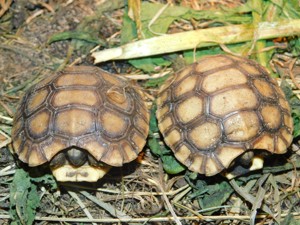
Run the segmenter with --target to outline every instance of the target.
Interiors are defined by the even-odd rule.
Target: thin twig
[[[6,140],[1,142],[0,144],[0,148],[2,148],[6,146],[12,142],[11,138],[10,138],[6,139]]]
[[[229,180],[229,182],[235,191],[247,201],[251,203],[253,206],[255,203],[256,198],[249,193],[245,191],[245,189],[239,186],[238,185],[234,179],[230,179],[232,180]],[[264,211],[273,217],[274,217],[271,211],[268,206],[264,205],[261,206],[263,207],[261,207],[263,211]]]
[[[160,73],[149,75],[145,74],[131,75],[122,75],[125,77],[130,79],[139,80],[143,80],[154,79],[163,77],[171,73],[173,71],[170,69],[168,69]]]
[[[150,32],[156,35],[165,35],[164,33],[160,33],[153,31],[151,27],[155,22],[161,15],[170,5],[169,3],[168,3],[164,5],[156,14],[151,20],[148,25],[148,28]]]
[[[13,116],[14,113],[12,111],[4,102],[0,100],[0,104],[6,111],[9,115],[9,116]]]
[[[90,220],[93,220],[93,217],[92,216],[84,204],[75,192],[69,191],[67,192],[76,200],[78,204],[82,209],[86,215]],[[92,224],[95,225],[97,224],[93,222]]]
[[[119,218],[120,220],[123,219],[127,219],[129,222],[132,218],[123,212],[118,210],[110,204],[104,202],[92,195],[85,191],[81,191],[80,193],[95,203],[102,208],[108,212],[113,216]]]
[[[25,22],[27,23],[25,24],[29,24],[32,20],[41,15],[44,13],[44,10],[42,9],[37,11],[27,18]]]
[[[293,68],[297,60],[297,58],[296,58],[292,60],[288,67],[289,71],[289,76],[290,74],[291,80],[292,80],[294,85],[295,85],[298,90],[300,90],[300,85],[296,80],[293,72]]]
[[[1,115],[0,114],[0,119],[3,119],[9,122],[12,122],[13,120],[13,118]]]
[[[0,3],[0,19],[3,14],[4,16],[4,14],[9,8],[12,2],[12,0],[6,0],[8,1],[4,0],[1,0]]]
[[[2,172],[0,170],[0,177],[5,176],[11,175],[15,174],[15,170],[10,170],[12,171],[8,171]]]
[[[175,223],[178,225],[182,225],[182,224],[175,212],[172,205],[171,204],[165,192],[163,180],[163,176],[162,171],[163,171],[162,167],[162,163],[161,162],[159,163],[160,167],[160,180],[154,179],[147,179],[152,183],[153,183],[161,190],[163,198],[171,214],[174,219]]]
[[[150,196],[148,195],[155,196],[160,196],[164,194],[162,192],[158,192],[134,191],[124,191],[124,197],[143,196]],[[76,187],[81,188],[83,188],[87,190],[96,190],[100,192],[118,195],[122,193],[118,190],[113,190],[105,188],[97,188],[97,189],[79,185],[80,184],[76,184]],[[164,193],[169,196],[171,196],[175,195],[188,188],[189,187],[188,183],[187,185],[181,187],[175,190],[171,190]],[[75,184],[67,184],[67,183],[63,185],[66,186],[70,186],[74,187]]]

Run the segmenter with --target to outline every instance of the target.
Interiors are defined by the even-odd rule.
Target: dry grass
[[[187,173],[174,176],[166,174],[162,167],[160,160],[153,156],[147,147],[138,161],[130,164],[121,169],[114,169],[103,179],[93,184],[78,183],[80,184],[60,183],[58,189],[53,190],[46,185],[38,185],[39,198],[41,202],[35,218],[35,224],[79,224],[83,223],[102,224],[205,224],[247,224],[255,218],[257,224],[274,224],[274,221],[285,221],[292,216],[296,221],[300,219],[300,180],[299,165],[300,149],[299,144],[296,139],[292,146],[288,161],[295,167],[279,173],[267,172],[263,175],[246,182],[242,187],[232,180],[231,184],[235,191],[224,204],[217,207],[218,211],[212,215],[206,214],[210,209],[202,209],[195,198],[190,197],[196,188],[186,182]],[[4,33],[0,37],[0,172],[0,224],[9,224],[10,192],[10,185],[16,170],[18,166],[10,153],[11,147],[11,129],[13,116],[20,97],[29,86],[46,76],[49,72],[57,69],[67,64],[93,64],[87,53],[77,52],[72,48],[69,41],[64,41],[46,45],[49,35],[56,32],[70,29],[94,10],[94,6],[102,1],[94,1],[94,5],[87,5],[85,0],[62,2],[63,10],[59,8],[60,4],[51,2],[48,4],[38,1],[29,6],[20,0],[21,6],[26,8],[10,10],[11,1],[0,0],[0,32]],[[300,62],[293,59],[289,53],[276,55],[272,60],[273,69],[287,79],[294,89],[295,94],[300,95],[299,85],[300,79]],[[162,69],[152,74],[136,75],[142,73],[122,62],[101,64],[103,68],[115,72],[124,74],[137,85],[142,85],[150,79],[162,77],[172,73],[173,68]],[[122,24],[123,6],[107,13],[101,17],[104,22],[100,32],[109,43],[120,43],[120,28]],[[218,7],[221,2],[231,7],[242,4],[242,1],[206,1],[184,0],[182,3],[195,9],[206,9],[210,7]],[[171,25],[172,32],[193,29],[195,21],[177,21]],[[150,101],[155,99],[157,88],[145,89]],[[206,26],[208,22],[199,24],[195,26]],[[32,10],[27,9],[31,7],[37,7]]]

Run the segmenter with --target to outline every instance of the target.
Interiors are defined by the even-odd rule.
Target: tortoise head
[[[98,161],[90,154],[85,150],[74,146],[70,148],[56,154],[50,162],[50,167],[55,178],[59,181],[65,182],[66,181],[79,182],[83,181],[94,182],[101,178],[110,170],[111,166],[104,163],[101,163]]]

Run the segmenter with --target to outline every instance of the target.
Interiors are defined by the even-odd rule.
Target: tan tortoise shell
[[[264,149],[272,153],[285,153],[292,140],[293,123],[289,105],[282,91],[265,69],[256,62],[243,58],[231,56],[219,55],[204,58],[184,68],[176,74],[174,79],[167,80],[160,90],[157,102],[158,107],[157,116],[160,130],[166,143],[174,152],[177,159],[191,170],[209,176],[217,174],[229,166],[234,159],[249,149]]]
[[[110,74],[96,67],[80,66],[66,68],[65,70],[47,78],[33,86],[26,94],[23,99],[15,117],[12,134],[14,149],[19,156],[20,160],[29,164],[29,166],[37,166],[49,161],[58,153],[63,150],[72,146],[76,146],[86,150],[97,160],[112,166],[120,166],[135,159],[145,144],[148,133],[149,125],[149,113],[140,91],[133,87],[125,80]]]

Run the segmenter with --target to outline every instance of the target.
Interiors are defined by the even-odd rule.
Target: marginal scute
[[[197,81],[197,76],[192,76],[188,77],[183,81],[176,87],[174,92],[176,97],[178,97],[188,92],[193,90],[195,88]]]
[[[49,92],[47,88],[42,88],[44,89],[40,89],[38,92],[34,92],[30,95],[28,99],[28,103],[26,108],[27,114],[30,114],[35,110],[40,107],[41,104],[45,101],[49,94]]]
[[[185,145],[184,144],[180,146],[176,152],[175,150],[175,154],[176,158],[181,159],[179,160],[183,163],[185,163],[185,162],[190,156],[191,152],[189,148]]]
[[[59,152],[63,150],[68,146],[67,141],[60,139],[62,138],[57,138],[49,137],[47,140],[43,141],[40,145],[43,150],[45,156],[48,161],[52,161],[50,160]]]
[[[175,79],[176,79],[176,82],[184,78],[185,77],[187,77],[193,69],[193,68],[194,67],[191,66],[187,67],[179,72]]]
[[[216,174],[223,169],[225,168],[223,166],[218,164],[216,160],[211,157],[208,157],[206,162],[205,173],[208,175],[206,176],[211,176]]]
[[[24,145],[25,142],[26,144],[26,140],[27,140],[25,135],[25,131],[23,129],[20,133],[12,135],[13,140],[14,140],[12,144],[14,149],[16,152],[18,154],[23,151]]]
[[[42,154],[41,150],[37,144],[33,144],[30,149],[30,154],[27,156],[29,157],[28,160],[28,165],[31,166],[36,166],[40,164],[40,162],[44,162],[43,163],[47,162],[47,159]]]
[[[16,120],[13,127],[12,132],[12,137],[13,139],[17,137],[15,136],[20,133],[23,128],[24,130],[24,123],[23,118],[19,118],[21,119]]]
[[[278,136],[277,137],[276,141],[277,140],[276,144],[275,153],[278,153],[279,154],[283,152],[283,154],[288,146],[286,146],[286,142],[282,140],[282,138]]]
[[[169,105],[166,105],[160,109],[158,117],[161,118],[165,116],[166,114],[170,112],[170,108]]]
[[[139,111],[140,112],[135,112],[146,121],[149,121],[150,117],[149,111],[146,107],[146,105],[140,105],[139,107],[138,105]]]
[[[160,105],[165,102],[170,98],[170,92],[171,91],[167,90],[160,89],[161,93],[160,96],[161,97],[157,99],[157,104]]]
[[[101,158],[101,162],[102,161],[107,164],[112,166],[119,167],[123,165],[123,156],[121,152],[121,150],[118,145],[111,145],[109,151],[107,151],[105,155]]]
[[[21,145],[22,145],[24,141],[23,137],[24,139],[24,135],[18,134],[20,135],[16,135],[14,138],[13,146],[15,150],[19,152],[17,152],[18,154],[21,149]]]
[[[279,109],[278,106],[272,105],[266,105],[262,107],[261,111],[261,115],[262,115],[265,126],[269,128],[270,129],[278,129],[281,125],[281,114],[282,114]]]
[[[173,124],[173,122],[170,116],[167,117],[166,116],[163,120],[159,120],[160,124],[159,122],[159,127],[162,133],[166,132],[165,131],[170,129]]]
[[[235,165],[234,160],[248,150],[255,149],[259,152],[264,149],[272,153],[284,154],[293,140],[293,121],[289,105],[281,89],[264,68],[257,63],[248,59],[236,56],[218,55],[203,58],[197,62],[186,67],[173,76],[176,78],[166,80],[158,94],[156,115],[158,120],[158,126],[166,143],[174,153],[176,158],[191,170],[209,176],[215,175],[225,169]]]
[[[189,165],[187,165],[190,170],[203,174],[205,174],[206,165],[206,161],[207,157],[206,155],[197,154],[193,154],[192,158],[191,156],[192,163]]]
[[[224,168],[228,168],[233,160],[239,156],[239,155],[243,154],[245,150],[241,147],[229,146],[219,146],[221,147],[217,148],[215,153],[218,158],[219,161],[221,162],[224,167]]]
[[[134,124],[138,131],[142,133],[145,136],[147,136],[149,129],[148,130],[147,125],[144,119],[143,119],[139,116],[135,116],[134,120]]]
[[[177,141],[181,139],[181,135],[180,132],[174,129],[175,130],[170,131],[165,137],[166,144],[167,143],[169,143],[169,145],[175,144]]]
[[[136,145],[138,150],[139,148],[138,152],[140,152],[142,150],[142,146],[144,146],[146,141],[145,138],[144,138],[138,133],[136,132],[135,131],[131,137],[131,141],[134,143],[132,143],[135,147]]]
[[[32,91],[41,89],[42,88],[49,85],[49,83],[51,83],[54,78],[55,80],[55,76],[50,76],[52,75],[46,77],[36,84],[32,90]]]
[[[274,99],[276,96],[275,97],[274,92],[271,85],[267,82],[263,80],[255,79],[253,82],[253,83],[257,90],[261,95],[265,97]]]
[[[28,164],[28,157],[31,146],[31,144],[32,144],[30,140],[27,140],[24,144],[22,149],[19,150],[21,151],[15,151],[18,153],[19,157],[20,160],[24,162],[27,162]]]
[[[284,123],[291,131],[293,128],[293,118],[288,115],[285,114],[284,117]]]
[[[121,147],[123,151],[124,161],[129,162],[137,158],[137,154],[134,150],[133,152],[131,145],[130,145],[127,140],[126,142],[122,142],[121,145]]]
[[[288,103],[285,99],[281,97],[280,99],[279,97],[279,103],[282,108],[287,111],[290,111],[290,107]]]
[[[280,131],[280,133],[285,140],[288,145],[292,142],[293,139],[292,132],[291,130],[285,128],[281,128]],[[287,151],[286,148],[285,151]]]
[[[274,152],[275,147],[274,144],[274,137],[269,134],[265,133],[259,136],[253,143],[253,149],[264,149],[269,151],[270,152]]]
[[[286,100],[285,95],[283,91],[277,84],[276,82],[274,85],[275,86],[273,86],[276,91],[276,94],[281,97],[285,100],[285,98]]]
[[[261,73],[257,68],[250,64],[246,63],[242,63],[238,65],[240,66],[238,67],[242,67],[248,74],[249,72],[249,75],[254,76],[261,76]]]

